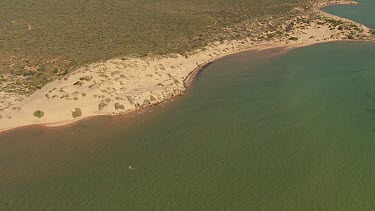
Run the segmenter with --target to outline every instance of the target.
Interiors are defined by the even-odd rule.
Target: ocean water
[[[344,209],[357,210],[375,207],[374,167],[375,159],[375,44],[363,43],[330,43],[294,50],[284,55],[277,55],[280,49],[257,52],[248,52],[225,58],[214,63],[201,72],[186,95],[176,98],[174,102],[148,110],[142,114],[111,118],[97,118],[68,127],[49,129],[33,127],[2,134],[0,144],[0,207],[7,210],[70,209],[95,209],[99,210],[126,208],[130,210],[216,210],[220,209],[239,210],[301,210]]]
[[[375,0],[358,0],[356,1],[360,4],[354,5],[334,5],[323,8],[322,10],[329,13],[347,18],[361,23],[371,28],[375,28]]]
[[[186,94],[170,102],[145,111],[124,116],[94,118],[71,126],[56,128],[29,127],[0,134],[0,210],[372,210],[375,206],[375,59],[375,43],[340,42],[317,45],[293,50],[284,54],[282,49],[246,52],[221,59],[208,66],[199,74]]]

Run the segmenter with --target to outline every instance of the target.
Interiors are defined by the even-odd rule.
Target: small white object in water
[[[128,168],[131,170],[133,170],[134,169],[132,165],[131,164]]]

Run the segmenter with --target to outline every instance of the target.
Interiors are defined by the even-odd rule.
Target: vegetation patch
[[[246,20],[256,23],[258,19],[265,19],[289,14],[295,7],[308,4],[308,0],[193,0],[147,0],[143,1],[133,0],[119,0],[105,1],[99,0],[81,1],[71,0],[49,1],[15,0],[13,1],[1,1],[0,6],[0,59],[0,70],[5,74],[11,74],[15,77],[9,81],[18,81],[23,84],[16,89],[7,87],[0,90],[19,92],[28,95],[39,89],[52,80],[62,77],[78,67],[88,64],[118,57],[133,55],[167,54],[172,53],[180,54],[203,47],[213,41],[236,39],[246,36],[249,32],[237,25]],[[224,35],[223,28],[231,29]],[[88,78],[80,78],[81,81],[91,80]]]
[[[38,118],[42,118],[44,116],[44,112],[40,110],[38,110],[34,112],[33,115]]]
[[[100,104],[98,106],[99,110],[101,110],[108,105],[108,102],[107,102],[103,100],[102,100]]]
[[[354,36],[350,34],[346,36],[348,37],[347,38],[351,40],[354,39]]]
[[[124,105],[123,105],[119,103],[115,103],[115,109],[117,110],[121,109],[121,110],[125,109]]]
[[[79,81],[76,82],[72,85],[78,86],[82,86],[83,84],[83,82]]]
[[[72,117],[75,118],[82,116],[82,112],[80,108],[75,108],[75,111],[72,112]]]
[[[79,79],[79,80],[84,81],[90,81],[92,78],[92,76],[85,76],[80,78]]]

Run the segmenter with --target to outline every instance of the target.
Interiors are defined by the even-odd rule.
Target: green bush
[[[44,116],[44,112],[40,110],[38,110],[34,112],[33,115],[38,118],[42,118]]]
[[[72,117],[75,118],[82,116],[82,112],[81,109],[77,108],[74,109],[76,110],[72,112]]]
[[[92,76],[83,76],[85,77],[80,77],[79,80],[84,81],[90,81],[92,78]]]

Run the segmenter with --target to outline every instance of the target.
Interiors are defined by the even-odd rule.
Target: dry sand
[[[30,96],[25,98],[14,94],[0,93],[1,107],[0,131],[36,124],[48,126],[62,126],[89,117],[101,115],[116,115],[126,113],[153,105],[161,103],[185,92],[195,72],[199,71],[204,65],[224,56],[247,50],[259,50],[277,47],[293,48],[331,41],[345,40],[348,36],[341,30],[331,28],[327,25],[323,25],[313,22],[309,26],[295,27],[291,33],[292,36],[298,38],[297,42],[290,40],[286,37],[265,41],[254,42],[249,39],[214,43],[201,50],[188,53],[188,57],[180,55],[158,56],[143,58],[121,58],[113,59],[100,63],[95,63],[82,67],[60,79],[50,83]],[[355,23],[351,21],[321,12],[320,15]],[[364,29],[364,34],[368,35],[371,31],[363,25],[355,24]],[[35,111],[42,111],[43,116],[39,118],[33,115]],[[333,3],[344,3],[339,1]]]

